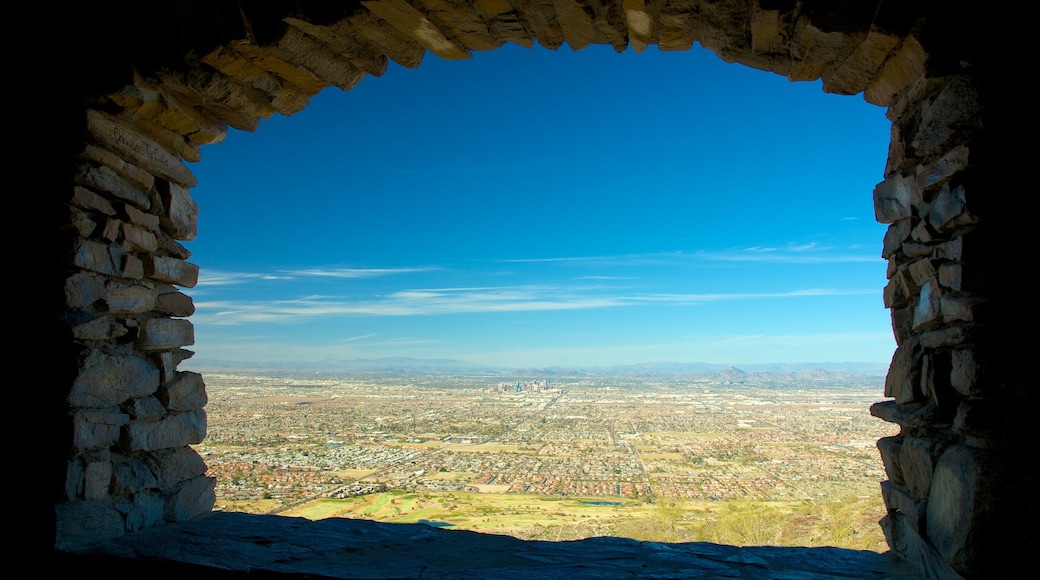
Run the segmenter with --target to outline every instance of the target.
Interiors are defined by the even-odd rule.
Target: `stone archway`
[[[45,300],[47,342],[57,361],[46,370],[48,415],[57,435],[47,459],[47,502],[56,505],[56,531],[48,541],[64,546],[118,535],[207,512],[214,500],[203,462],[188,446],[205,436],[205,390],[201,376],[177,370],[193,340],[191,301],[176,288],[193,286],[198,273],[181,241],[194,237],[197,211],[189,191],[196,181],[183,162],[198,160],[200,146],[220,142],[229,126],[252,131],[260,118],[300,111],[311,96],[329,85],[350,90],[366,74],[381,75],[390,59],[407,67],[418,66],[425,52],[456,59],[509,42],[579,49],[593,43],[640,50],[653,43],[666,50],[688,50],[696,40],[726,60],[782,74],[794,81],[822,78],[825,91],[856,95],[887,108],[894,127],[885,179],[874,192],[877,219],[890,225],[883,244],[890,280],[883,293],[898,344],[884,392],[895,400],[874,406],[872,413],[901,427],[901,435],[878,442],[889,478],[881,487],[890,514],[881,522],[892,548],[934,576],[978,576],[1024,556],[1035,542],[1017,516],[1036,513],[1036,501],[1025,496],[1031,484],[1017,467],[1029,446],[1019,419],[1035,398],[1021,364],[1029,343],[1006,338],[1031,328],[1037,308],[1012,301],[1011,289],[1026,288],[1023,270],[1010,266],[1025,237],[1025,215],[1012,204],[1020,178],[1006,139],[1014,127],[1001,117],[1017,103],[990,72],[991,61],[962,38],[982,25],[937,9],[863,0],[836,7],[824,2],[498,0],[374,0],[331,7],[319,2],[274,3],[263,8],[190,2],[147,8],[126,20],[116,7],[79,14],[84,29],[104,40],[73,58],[77,88],[56,125],[61,137],[47,147],[46,182],[62,195],[40,202],[50,225]]]

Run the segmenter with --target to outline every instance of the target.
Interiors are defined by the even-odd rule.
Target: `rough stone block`
[[[80,410],[73,415],[73,447],[79,452],[107,448],[118,442],[122,426],[127,424],[130,419],[128,415],[112,411],[100,411]]]
[[[100,232],[100,237],[109,242],[115,242],[119,237],[123,223],[117,219],[110,219],[105,221],[105,225]],[[121,248],[122,251],[128,251],[128,248]]]
[[[177,258],[162,256],[153,256],[149,264],[148,276],[156,280],[190,288],[194,287],[198,282],[199,266]]]
[[[890,309],[895,308],[900,308],[908,305],[910,301],[906,291],[905,286],[900,279],[891,279],[885,287],[883,291],[883,302],[885,307]]]
[[[945,263],[940,266],[938,270],[938,281],[944,287],[953,290],[959,291],[963,289],[963,268],[961,264],[953,263]]]
[[[75,186],[73,190],[72,204],[83,209],[96,211],[107,216],[115,216],[116,210],[108,200],[94,192],[82,186]]]
[[[902,436],[881,437],[877,442],[877,446],[887,475],[890,480],[897,484],[904,484],[902,470],[900,463],[900,451],[903,439]]]
[[[952,568],[969,573],[979,573],[992,568],[994,561],[1002,551],[1002,545],[1007,541],[1002,530],[996,528],[1001,519],[990,514],[999,507],[992,502],[1000,483],[992,480],[997,472],[984,459],[985,450],[973,449],[963,445],[956,445],[947,449],[938,460],[927,505],[926,518],[927,538]]]
[[[194,329],[190,321],[184,319],[154,318],[143,322],[140,328],[137,340],[135,344],[138,348],[145,351],[166,350],[176,349],[183,346],[194,344]]]
[[[922,437],[905,437],[900,450],[900,463],[906,487],[916,498],[924,500],[928,497],[936,460],[943,450],[943,446],[939,440]]]
[[[134,399],[125,407],[131,419],[147,419],[156,420],[160,419],[167,414],[167,410],[164,404],[155,396],[148,396]]]
[[[925,330],[939,325],[942,320],[941,302],[942,296],[939,286],[935,280],[928,280],[921,288],[918,302],[914,310],[913,323],[913,330],[918,331]]]
[[[159,216],[147,212],[141,211],[129,205],[124,205],[123,210],[130,222],[133,224],[146,229],[151,232],[157,232],[160,228],[160,220]]]
[[[158,421],[148,420],[132,420],[125,429],[123,443],[126,448],[135,451],[151,451],[181,447],[188,445],[201,443],[205,437],[206,429],[206,416],[204,411],[198,410],[184,413],[171,414]]]
[[[116,460],[113,465],[112,494],[120,496],[136,494],[148,489],[155,489],[157,485],[156,477],[144,460],[133,458],[126,458],[122,461]]]
[[[917,189],[916,180],[911,178],[899,175],[895,175],[876,185],[873,194],[876,221],[880,223],[889,224],[911,217],[914,202],[920,199],[920,193]]]
[[[951,362],[949,352],[943,350],[929,352],[922,357],[922,390],[926,397],[943,412],[950,415],[954,412],[960,399],[950,384],[951,368]]]
[[[913,229],[910,236],[913,241],[923,244],[927,244],[935,242],[938,239],[935,231],[930,226],[927,221],[922,220],[918,222],[916,226]]]
[[[970,299],[948,296],[944,295],[941,300],[941,306],[942,318],[945,323],[958,322],[970,322],[974,320],[972,305]]]
[[[910,237],[912,229],[911,224],[911,220],[907,218],[895,222],[890,225],[885,234],[883,240],[882,258],[889,260],[901,249],[903,242]]]
[[[963,257],[964,247],[964,240],[963,236],[959,236],[951,240],[935,246],[932,255],[936,259],[954,262],[961,262]]]
[[[94,237],[99,227],[98,223],[86,212],[73,207],[69,207],[69,218],[68,222],[71,227],[79,237],[88,239]]]
[[[967,166],[968,162],[968,149],[963,145],[950,151],[934,162],[930,164],[919,167],[916,178],[917,185],[923,190],[946,179]]]
[[[963,346],[971,341],[971,333],[968,327],[962,326],[946,326],[937,329],[922,333],[920,336],[920,345],[926,348],[941,348]]]
[[[143,210],[149,209],[151,205],[151,199],[149,195],[124,179],[112,169],[102,166],[98,167],[88,166],[81,167],[75,178],[75,182],[80,184],[96,192],[105,192],[118,199],[134,205]]]
[[[871,415],[890,423],[894,423],[905,429],[931,429],[948,427],[951,423],[948,417],[944,417],[934,405],[916,406],[905,406],[893,401],[882,401],[871,405],[869,411]]]
[[[126,530],[131,533],[152,527],[163,522],[165,514],[165,502],[161,496],[153,492],[135,493],[126,514]]]
[[[906,269],[914,283],[914,288],[921,288],[936,275],[936,271],[931,260],[927,259],[918,259],[908,264]]]
[[[124,517],[113,507],[106,503],[82,500],[66,502],[55,505],[56,517],[56,533],[55,548],[62,550],[71,550],[122,536],[125,532]]]
[[[951,373],[951,385],[958,393],[968,396],[978,395],[980,391],[979,386],[980,368],[976,360],[974,348],[960,348],[952,350],[951,355],[952,368]]]
[[[122,246],[125,251],[154,252],[158,247],[156,236],[151,232],[145,229],[129,223],[122,223],[122,232],[123,242]]]
[[[198,230],[197,222],[199,210],[198,206],[188,190],[175,183],[167,183],[168,187],[160,188],[165,211],[162,222],[167,233],[177,240],[194,240]]]
[[[107,291],[104,298],[104,304],[102,310],[115,314],[137,314],[147,312],[154,308],[157,300],[157,294],[155,290],[138,284],[126,284],[113,281],[107,284]]]
[[[893,332],[897,345],[901,345],[908,341],[912,336],[912,327],[913,309],[912,305],[900,308],[893,308],[890,312]]]
[[[110,168],[141,191],[149,191],[154,183],[154,177],[146,171],[125,161],[117,155],[95,145],[88,144],[80,155],[80,157]]]
[[[73,337],[79,340],[93,340],[110,341],[126,335],[129,331],[125,326],[107,316],[99,316],[90,320],[83,322],[72,327],[72,331]]]
[[[159,370],[143,358],[131,355],[111,355],[92,349],[81,363],[79,375],[72,386],[67,402],[73,406],[102,408],[117,405],[129,399],[149,395],[155,392],[159,385]]]
[[[113,275],[122,275],[123,252],[116,248],[103,243],[84,239],[77,239],[74,243],[74,252],[72,262],[77,267],[102,274]]]
[[[923,75],[926,56],[923,48],[916,38],[908,35],[896,49],[892,51],[879,72],[870,82],[864,92],[864,97],[868,102],[881,106],[888,106],[892,101],[894,97]]]
[[[965,188],[959,185],[951,189],[947,183],[930,205],[927,218],[934,228],[941,232],[952,232],[965,227],[974,225],[978,222],[978,218],[968,211],[965,196]]]
[[[159,390],[159,398],[169,411],[191,411],[203,408],[207,402],[207,396],[202,375],[194,372],[177,372],[173,381]]]
[[[910,522],[915,524],[915,530],[921,522],[925,514],[925,501],[914,496],[905,486],[897,484],[893,482],[881,482],[881,489],[882,497],[890,513],[893,511],[902,515]]]
[[[155,311],[160,314],[177,317],[187,317],[191,315],[196,311],[191,297],[185,294],[180,292],[172,286],[164,285],[156,289],[159,293],[155,307]]]
[[[68,461],[66,471],[65,496],[65,500],[73,500],[81,497],[83,492],[84,468],[83,461],[79,457],[75,457]]]
[[[955,78],[946,84],[932,102],[926,104],[922,109],[920,124],[912,142],[913,147],[922,154],[939,150],[953,142],[952,137],[976,129],[981,125],[982,113],[982,106],[980,98],[972,85],[972,81],[966,75]]]
[[[124,254],[122,261],[122,277],[134,280],[140,280],[144,278],[144,264],[139,258],[131,254]]]
[[[67,306],[74,309],[80,309],[90,307],[97,301],[105,297],[106,291],[103,278],[89,273],[82,272],[71,275],[65,282],[65,293]]]
[[[923,394],[920,389],[920,354],[914,343],[908,342],[899,346],[894,353],[886,379],[884,396],[894,398],[897,403],[904,404],[923,400]]]
[[[178,487],[170,496],[166,503],[165,517],[167,521],[182,521],[211,511],[215,501],[215,478],[201,476],[181,483]]]
[[[93,460],[86,463],[84,470],[84,499],[99,501],[109,498],[112,478],[112,465],[110,461]]]
[[[189,447],[182,447],[174,450],[159,452],[154,455],[148,460],[152,470],[156,475],[158,488],[165,490],[173,489],[180,483],[196,478],[205,474],[207,469],[205,462],[201,456],[193,449]]]

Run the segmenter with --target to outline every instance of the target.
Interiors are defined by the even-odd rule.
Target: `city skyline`
[[[192,168],[199,178],[200,236],[187,244],[202,272],[194,290],[197,358],[247,361],[344,359],[389,357],[448,358],[504,367],[632,364],[655,360],[719,363],[888,362],[895,345],[881,297],[886,265],[879,255],[884,226],[874,222],[870,190],[882,179],[889,132],[883,109],[854,96],[825,95],[819,83],[791,83],[780,76],[727,63],[699,47],[680,53],[615,51],[595,45],[579,52],[510,46],[452,63],[429,54],[417,71],[392,65],[382,78],[367,78],[353,91],[325,90],[300,114],[266,120],[254,134],[232,131],[224,143],[203,149],[203,161]]]

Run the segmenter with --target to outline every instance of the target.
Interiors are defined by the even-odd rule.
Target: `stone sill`
[[[114,572],[176,573],[180,578],[265,576],[269,577],[385,580],[392,579],[529,579],[704,578],[862,579],[915,578],[915,573],[894,555],[829,547],[739,547],[706,543],[667,544],[608,537],[563,542],[523,541],[512,537],[436,528],[423,524],[392,524],[337,518],[316,521],[277,516],[216,512],[188,521],[161,526],[79,550],[60,553],[63,563],[75,567],[79,576],[92,569],[112,578]]]

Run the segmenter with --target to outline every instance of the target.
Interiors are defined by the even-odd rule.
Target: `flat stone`
[[[113,152],[156,175],[190,188],[196,186],[196,179],[178,156],[170,152],[153,139],[141,133],[137,128],[108,114],[95,110],[88,110],[87,115],[88,129],[98,142]]]
[[[110,168],[141,191],[149,191],[154,183],[154,177],[149,173],[141,168],[127,162],[117,155],[109,151],[92,144],[88,144],[79,156]]]
[[[100,195],[84,187],[76,185],[73,189],[73,198],[70,200],[72,204],[83,209],[95,211],[107,216],[114,216],[116,211],[111,202]]]
[[[104,299],[104,306],[102,310],[114,314],[137,314],[151,311],[156,306],[157,294],[154,289],[138,284],[129,284],[112,281],[107,284]]]
[[[141,350],[148,351],[177,349],[183,346],[194,344],[194,327],[190,321],[183,319],[161,318],[153,318],[142,323],[135,345]]]
[[[194,287],[198,280],[199,269],[196,265],[177,258],[155,255],[148,264],[148,276],[155,280],[190,288]]]
[[[86,166],[81,168],[75,178],[76,182],[94,191],[107,193],[116,198],[134,205],[143,210],[149,209],[151,205],[151,199],[149,195],[124,179],[112,169],[102,166],[98,167]]]
[[[161,290],[156,302],[155,309],[157,313],[175,317],[187,317],[195,313],[195,308],[191,297],[178,291],[171,286],[168,290]]]
[[[144,228],[151,232],[157,232],[160,228],[160,217],[153,214],[139,210],[129,205],[124,205],[123,210],[130,222],[136,225]]]

